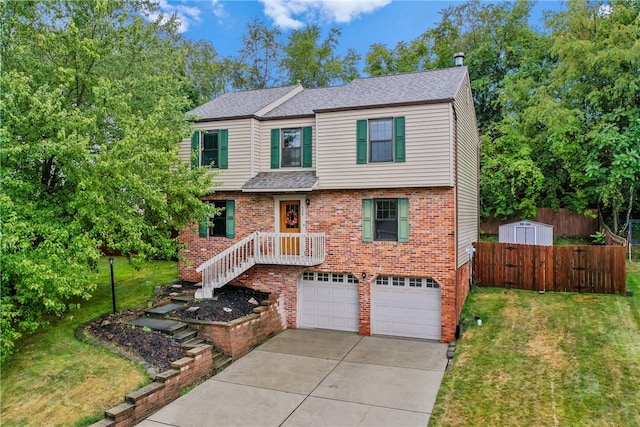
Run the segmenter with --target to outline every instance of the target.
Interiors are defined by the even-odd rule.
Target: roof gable
[[[226,93],[188,112],[188,114],[196,115],[201,120],[252,116],[271,104],[277,104],[277,101],[283,98],[287,99],[287,95],[302,87],[299,85],[274,88],[234,92]]]

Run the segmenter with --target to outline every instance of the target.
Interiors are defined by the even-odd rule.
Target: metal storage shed
[[[549,246],[553,246],[553,226],[533,221],[519,221],[499,226],[499,243],[510,243]]]

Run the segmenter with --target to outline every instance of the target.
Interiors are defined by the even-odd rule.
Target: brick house
[[[467,69],[463,66],[440,70],[358,79],[345,86],[311,89],[295,86],[227,93],[193,110],[197,132],[180,143],[180,156],[194,166],[212,165],[219,183],[204,200],[224,209],[221,215],[179,233],[186,261],[179,264],[180,278],[203,282],[202,296],[209,297],[214,289],[229,282],[279,294],[286,327],[315,327],[371,334],[401,336],[450,341],[454,339],[459,316],[470,285],[470,248],[478,236],[478,131]]]

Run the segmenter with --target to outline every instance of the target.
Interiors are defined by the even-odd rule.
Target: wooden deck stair
[[[195,271],[202,273],[202,290],[196,291],[196,298],[202,298],[209,299],[213,297],[213,292],[257,264],[299,265],[308,266],[321,264],[325,258],[325,233],[272,233],[254,232],[217,255],[200,265]]]

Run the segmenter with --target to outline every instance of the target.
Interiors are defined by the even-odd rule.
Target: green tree
[[[550,19],[551,37],[551,52],[557,56],[557,63],[550,75],[550,82],[538,97],[541,105],[545,105],[546,114],[541,116],[548,142],[564,162],[575,192],[583,195],[589,204],[599,206],[605,218],[616,232],[622,230],[626,222],[623,213],[631,215],[637,195],[640,172],[640,18],[640,3],[623,0],[607,2],[568,2],[566,11],[558,13]]]
[[[321,31],[317,24],[300,30],[295,30],[290,33],[287,44],[282,48],[284,53],[281,63],[281,69],[285,75],[285,79],[288,84],[300,83],[306,88],[324,87],[337,83],[343,83],[348,82],[358,77],[357,64],[361,56],[350,48],[344,58],[335,53],[341,32],[338,28],[331,28],[325,40],[320,43]]]
[[[231,68],[227,60],[220,60],[218,54],[213,46],[204,40],[193,42],[189,40],[183,40],[183,47],[184,53],[182,61],[184,69],[184,73],[187,83],[185,91],[189,101],[188,110],[197,107],[224,93],[231,80]]]
[[[190,125],[184,114],[189,102],[185,96],[189,83],[179,65],[184,51],[173,20],[149,20],[144,15],[156,10],[148,1],[109,0],[33,1],[6,1],[1,5],[3,74],[0,78],[0,102],[2,151],[0,155],[0,213],[2,220],[0,298],[0,347],[3,359],[9,355],[17,337],[46,323],[47,315],[59,315],[91,295],[93,285],[87,281],[87,270],[95,265],[101,246],[121,252],[133,259],[175,257],[177,243],[170,233],[207,214],[206,207],[198,199],[211,185],[211,179],[200,169],[191,170],[177,158],[177,142],[190,133]]]
[[[270,30],[260,19],[254,18],[253,22],[247,24],[247,31],[243,36],[244,47],[239,51],[239,58],[234,61],[232,86],[237,89],[261,89],[276,86],[279,82],[279,64],[282,53],[281,32],[277,27]]]

